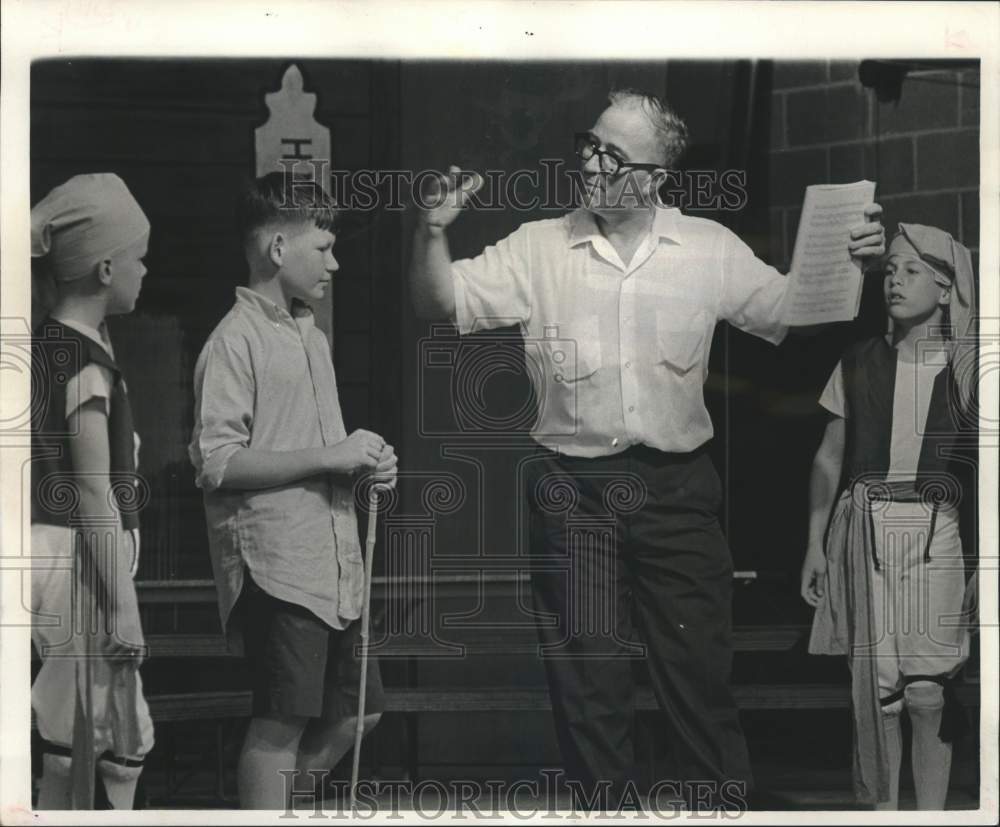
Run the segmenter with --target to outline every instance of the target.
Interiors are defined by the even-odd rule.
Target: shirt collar
[[[106,351],[110,353],[110,340],[97,329],[73,319],[65,319],[52,316],[53,320],[70,328],[99,344]]]
[[[570,215],[570,233],[567,246],[573,247],[586,242],[592,242],[597,238],[603,238],[593,213],[583,208],[579,208]],[[682,238],[678,227],[680,212],[677,208],[658,207],[655,211],[650,235],[658,239],[666,239],[678,244],[682,243]]]
[[[236,302],[255,312],[263,314],[271,322],[296,327],[308,327],[313,321],[313,313],[309,305],[297,300],[293,302],[293,310],[294,316],[284,308],[276,304],[266,297],[248,287],[238,286],[236,290]]]
[[[655,237],[672,241],[677,244],[683,243],[679,227],[680,210],[674,207],[658,207],[655,212],[652,230]]]

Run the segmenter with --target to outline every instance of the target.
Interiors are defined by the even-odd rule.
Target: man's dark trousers
[[[633,742],[634,690],[633,664],[645,652],[651,683],[669,726],[656,740],[669,744],[678,760],[674,782],[745,782],[747,795],[752,785],[747,749],[730,686],[732,655],[732,560],[717,518],[722,494],[718,476],[704,448],[689,454],[668,454],[640,445],[606,458],[576,458],[547,452],[534,458],[526,470],[533,590],[542,654],[547,673],[558,737],[567,777],[581,782],[588,796],[596,783],[607,779],[617,791],[636,778]]]

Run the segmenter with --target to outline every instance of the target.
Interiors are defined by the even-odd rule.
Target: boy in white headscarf
[[[43,662],[32,688],[32,702],[44,748],[38,809],[85,809],[100,805],[131,810],[143,759],[153,745],[153,730],[137,669],[145,649],[133,580],[139,556],[137,512],[146,496],[135,471],[138,444],[125,385],[106,331],[105,317],[132,312],[141,288],[150,227],[145,215],[121,179],[112,174],[77,175],[48,193],[31,211],[33,273],[45,283],[54,304],[34,332],[32,347],[32,579],[33,641]]]
[[[959,504],[974,505],[976,390],[975,286],[970,252],[941,229],[902,223],[886,254],[883,291],[892,332],[854,345],[842,356],[819,401],[832,415],[814,462],[810,493],[810,539],[801,577],[802,598],[817,609],[809,649],[814,654],[847,654],[851,668],[854,718],[854,787],[858,799],[879,809],[897,809],[902,746],[900,716],[905,707],[912,725],[912,768],[918,809],[944,809],[947,793],[953,741],[963,728],[950,682],[969,655],[969,623],[963,614],[975,579],[967,578],[965,559],[975,557],[974,536],[960,536]]]

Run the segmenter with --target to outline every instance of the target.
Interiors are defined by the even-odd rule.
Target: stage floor
[[[845,759],[844,766],[815,766],[816,762],[786,753],[761,754],[761,744],[756,744],[754,769],[759,791],[758,810],[777,811],[830,810],[859,810],[852,797],[850,772]],[[376,797],[380,814],[419,808],[423,813],[432,814],[443,808],[447,814],[453,813],[459,799],[455,794],[455,779],[472,778],[482,784],[492,775],[503,780],[506,790],[516,779],[538,779],[543,768],[535,766],[467,767],[442,766],[426,770],[423,786],[415,788],[422,801],[413,801],[414,786],[399,786],[394,794],[382,793]],[[224,781],[224,798],[219,798],[213,773],[207,771],[193,772],[169,790],[165,770],[152,767],[145,775],[144,782],[149,808],[178,809],[224,808],[237,806],[235,766],[227,769]],[[947,810],[975,810],[979,803],[978,749],[975,739],[970,738],[956,747]],[[518,807],[524,812],[536,811],[543,816],[548,805],[544,799],[532,796],[531,788],[521,788],[516,797]],[[906,754],[901,782],[900,810],[915,810],[915,799]],[[465,811],[474,808],[486,816],[495,811],[495,799],[485,793],[465,802]],[[374,779],[381,782],[405,779],[405,771],[399,767],[384,766],[377,769]],[[333,793],[324,806],[325,815],[338,816],[349,807]],[[350,769],[345,761],[335,772],[336,784],[345,786]],[[314,807],[300,804],[295,810],[305,813]],[[567,799],[558,809],[571,809]],[[442,784],[433,784],[431,779],[442,779]],[[453,795],[443,796],[443,791],[450,791]],[[363,772],[361,777],[374,778]]]

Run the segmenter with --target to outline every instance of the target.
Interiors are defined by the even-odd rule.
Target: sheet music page
[[[862,283],[861,267],[847,253],[850,228],[864,222],[864,207],[873,201],[876,185],[871,180],[842,185],[815,185],[807,187],[794,250],[782,315],[783,323],[789,326],[811,325],[850,320],[856,317],[859,307]]]

